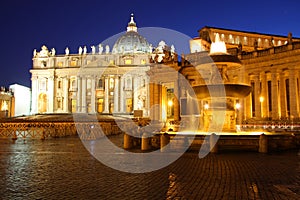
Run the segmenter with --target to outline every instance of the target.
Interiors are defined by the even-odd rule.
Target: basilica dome
[[[136,23],[134,22],[133,15],[131,15],[131,21],[128,23],[127,32],[119,38],[118,39],[115,43],[112,50],[112,53],[128,54],[137,53],[148,53],[152,51],[152,48],[145,38],[138,33]]]

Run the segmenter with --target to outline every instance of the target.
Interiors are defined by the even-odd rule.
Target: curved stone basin
[[[252,90],[251,86],[247,85],[239,84],[209,84],[207,85],[194,86],[193,88],[195,93],[198,99],[212,98],[215,97],[228,97],[239,98],[243,98],[249,95]],[[224,92],[224,88],[225,90],[225,95]]]

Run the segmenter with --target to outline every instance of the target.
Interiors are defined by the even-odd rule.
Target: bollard
[[[17,140],[17,133],[15,131],[12,137],[13,142],[14,141]]]
[[[268,151],[268,141],[267,137],[264,133],[260,135],[259,140],[259,153],[267,153]]]
[[[141,145],[141,149],[142,151],[149,150],[151,149],[151,145],[150,144],[151,138],[147,136],[149,135],[147,133],[143,133],[142,138]]]
[[[132,148],[133,144],[132,136],[128,135],[129,134],[124,133],[124,141],[123,145],[124,149],[131,149]]]
[[[161,134],[160,141],[160,150],[161,152],[165,152],[167,150],[166,147],[168,145],[170,141],[170,137],[169,137],[168,133],[163,133],[165,134]]]
[[[218,153],[218,144],[217,146],[218,136],[214,133],[212,133],[209,138],[210,144],[210,152],[213,153]]]

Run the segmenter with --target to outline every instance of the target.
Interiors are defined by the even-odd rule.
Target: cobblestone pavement
[[[70,138],[49,139],[44,141],[27,139],[25,143],[20,138],[14,143],[8,139],[0,139],[0,199],[123,199],[201,199],[300,199],[300,176],[299,155],[298,151],[280,152],[269,154],[261,154],[254,152],[225,152],[217,154],[210,154],[202,159],[198,159],[198,152],[187,152],[171,165],[157,171],[141,174],[132,174],[118,171],[105,166],[90,155],[78,138],[72,137]]]

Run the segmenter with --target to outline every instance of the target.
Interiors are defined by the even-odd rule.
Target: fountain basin
[[[198,99],[202,99],[216,97],[226,97],[239,98],[243,98],[249,95],[252,90],[251,86],[242,84],[207,84],[209,85],[204,85],[194,86],[193,89]]]

